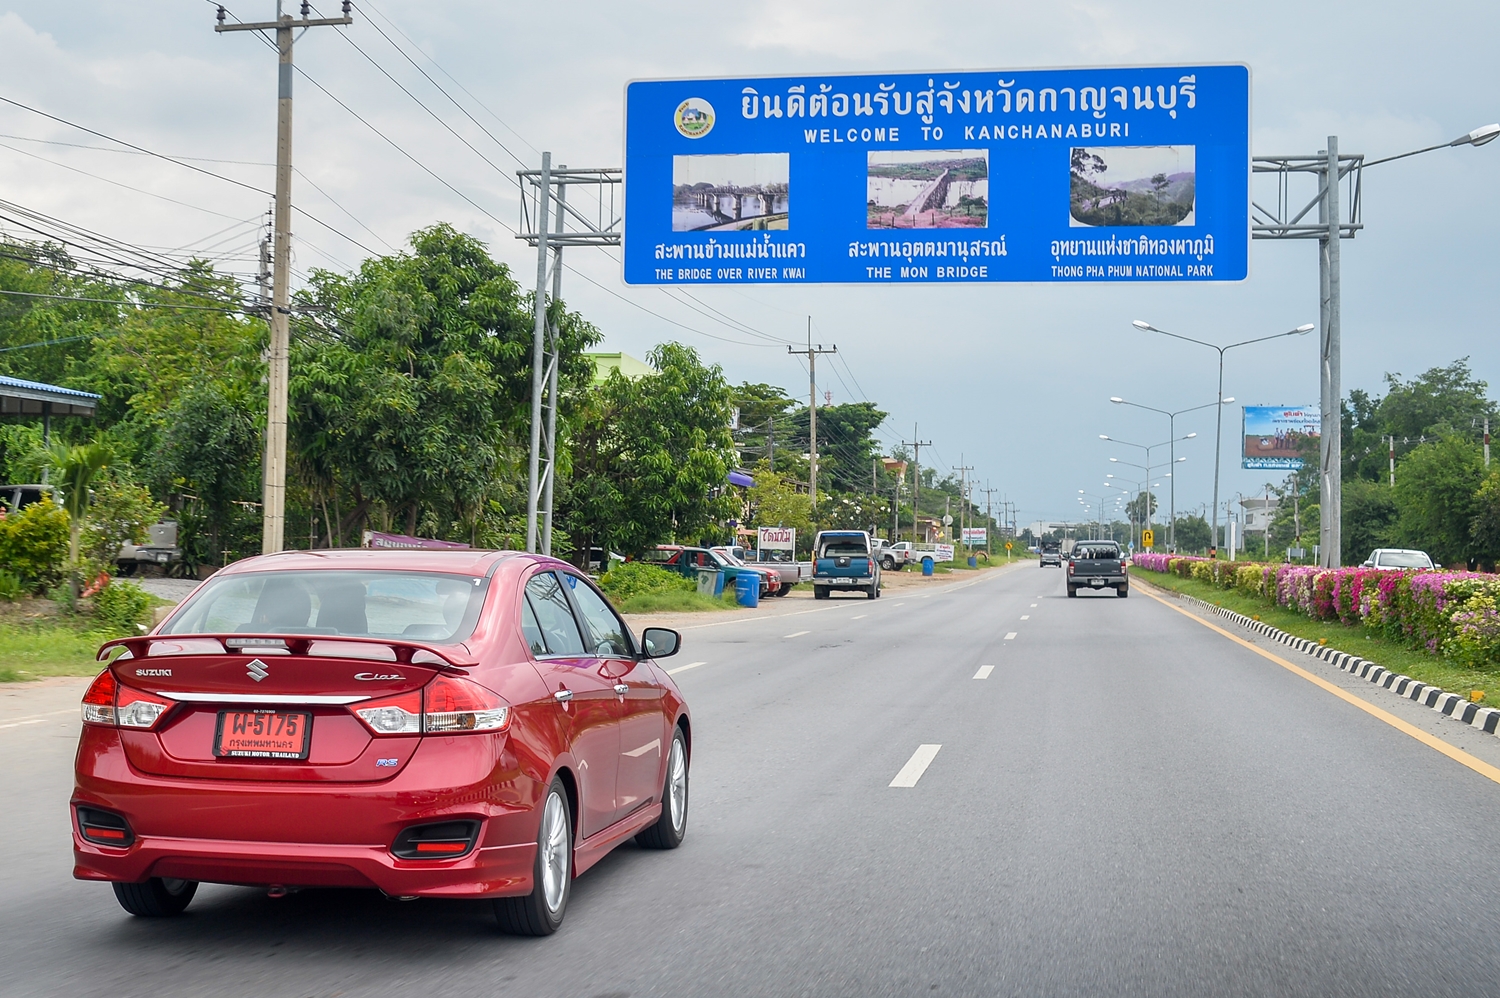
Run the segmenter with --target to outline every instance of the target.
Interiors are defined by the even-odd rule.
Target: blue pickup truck
[[[826,599],[835,591],[861,591],[870,599],[879,598],[881,585],[881,568],[874,555],[870,536],[867,532],[850,530],[830,530],[817,533],[814,544],[814,572],[812,581],[815,599]]]

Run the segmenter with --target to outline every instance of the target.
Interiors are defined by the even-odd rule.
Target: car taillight
[[[354,709],[355,713],[375,735],[419,734],[422,729],[422,711],[421,692],[418,690],[365,702]]]
[[[1074,563],[1070,560],[1067,566],[1067,571],[1069,575],[1074,574]]]
[[[82,719],[85,724],[115,726],[116,721],[115,704],[117,689],[117,683],[110,669],[106,668],[95,679],[87,690],[82,700]]]
[[[120,726],[148,730],[154,727],[161,718],[173,705],[173,701],[119,684],[117,688],[115,712],[116,724]]]
[[[449,676],[439,676],[425,688],[425,730],[429,733],[440,733],[478,731],[497,731],[507,729],[510,718],[510,705],[496,694],[473,682]]]

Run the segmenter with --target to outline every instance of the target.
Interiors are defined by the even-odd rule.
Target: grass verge
[[[100,644],[118,635],[111,632],[88,631],[57,624],[22,625],[0,624],[0,682],[15,682],[50,676],[87,676],[96,674],[101,667],[94,658]]]
[[[1335,621],[1320,621],[1236,591],[1218,589],[1199,581],[1133,567],[1129,571],[1133,578],[1256,618],[1295,636],[1315,641],[1322,640],[1334,648],[1375,662],[1386,669],[1464,696],[1476,690],[1484,693],[1483,704],[1500,707],[1500,674],[1460,665],[1392,641],[1362,626],[1348,626]]]
[[[623,613],[630,614],[715,611],[737,609],[733,593],[727,590],[725,594],[718,598],[705,596],[693,591],[674,591],[642,593],[622,601],[616,607]]]

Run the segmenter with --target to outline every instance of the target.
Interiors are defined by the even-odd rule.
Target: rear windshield
[[[218,576],[192,597],[162,631],[166,634],[224,633],[311,634],[413,639],[438,643],[464,641],[474,629],[489,584],[486,578],[428,572],[321,570],[253,573]]]
[[[840,538],[830,538],[823,542],[821,557],[865,556],[868,554],[868,543],[863,537],[842,537]]]
[[[1379,554],[1377,563],[1378,567],[1425,569],[1429,569],[1433,567],[1431,560],[1425,553],[1413,551],[1384,551]]]
[[[1111,560],[1120,558],[1120,551],[1118,547],[1112,545],[1104,546],[1092,546],[1085,545],[1074,548],[1073,557],[1077,560]]]

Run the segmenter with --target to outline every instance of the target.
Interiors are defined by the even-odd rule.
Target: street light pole
[[[1144,331],[1151,331],[1217,350],[1219,363],[1217,401],[1219,408],[1216,418],[1213,506],[1210,545],[1210,558],[1217,558],[1218,532],[1218,505],[1220,478],[1222,432],[1222,410],[1225,400],[1222,392],[1223,382],[1224,354],[1229,350],[1238,347],[1294,335],[1304,335],[1317,327],[1311,324],[1305,324],[1283,333],[1242,341],[1221,346],[1163,330],[1141,320],[1135,320],[1132,325]]]
[[[1321,423],[1320,446],[1320,566],[1337,567],[1341,561],[1341,492],[1342,480],[1340,240],[1353,238],[1363,226],[1361,219],[1362,170],[1367,167],[1437,150],[1465,145],[1482,146],[1500,137],[1500,124],[1492,122],[1447,142],[1366,162],[1364,154],[1338,154],[1338,136],[1328,136],[1326,148],[1312,156],[1252,156],[1253,173],[1277,174],[1278,182],[1274,211],[1253,200],[1252,239],[1317,239],[1319,243],[1320,285],[1320,387]],[[1299,173],[1312,174],[1319,188],[1313,199],[1293,215],[1289,191],[1290,176]],[[1339,196],[1339,184],[1352,174],[1348,220],[1344,221]],[[1318,221],[1309,224],[1302,221],[1316,205]]]
[[[1210,403],[1172,412],[1129,401],[1119,397],[1111,397],[1110,401],[1115,404],[1128,405],[1169,416],[1169,436],[1174,438],[1169,456],[1174,467],[1176,462],[1175,449],[1175,416],[1184,414],[1217,405],[1221,406],[1235,401],[1232,396],[1217,403]],[[1169,486],[1170,496],[1168,546],[1170,551],[1175,552],[1175,476]]]

